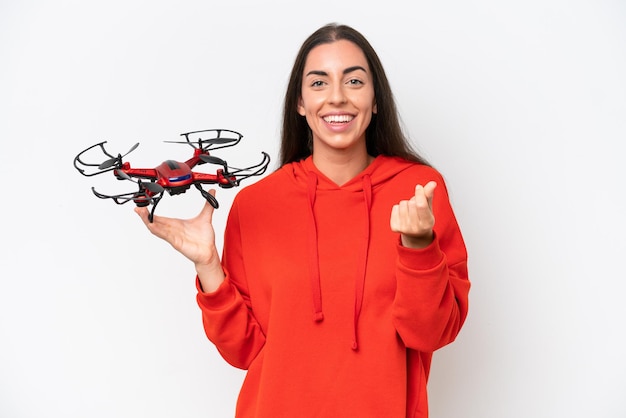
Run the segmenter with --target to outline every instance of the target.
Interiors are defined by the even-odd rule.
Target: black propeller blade
[[[198,145],[201,149],[203,144],[225,144],[238,141],[237,139],[229,138],[214,138],[210,139],[201,139],[197,140]],[[189,144],[191,142],[185,141],[163,141],[167,143]]]
[[[163,187],[157,183],[153,182],[143,182],[140,180],[136,181],[126,173],[120,170],[117,171],[117,176],[124,179],[129,180],[138,184],[145,189],[155,194],[160,193],[164,191]]]
[[[161,193],[165,190],[162,186],[157,183],[153,182],[141,182],[140,180],[139,184],[143,187],[151,192],[157,194],[157,193]]]
[[[119,154],[117,155],[119,156],[107,160],[98,166],[98,168],[102,170],[113,166],[117,163],[121,163],[122,158],[130,153],[136,149],[139,145],[139,143],[136,143],[130,150],[123,155]]]
[[[224,166],[224,167],[228,164],[224,160],[218,157],[213,156],[209,155],[204,155],[204,154],[199,156],[199,158],[203,161],[207,163],[215,164]]]

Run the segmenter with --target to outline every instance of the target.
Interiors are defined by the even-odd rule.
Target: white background
[[[433,418],[625,417],[626,411],[625,272],[622,261],[626,252],[624,143],[626,139],[626,5],[623,1],[501,0],[383,1],[156,1],[0,0],[0,197],[2,250],[0,254],[0,418],[165,417],[231,417],[243,372],[227,366],[203,334],[195,294],[193,267],[181,256],[149,234],[129,205],[119,206],[92,196],[91,185],[106,193],[131,191],[111,178],[82,178],[71,165],[76,153],[105,139],[113,153],[124,152],[137,141],[142,144],[128,159],[136,166],[154,166],[166,159],[187,159],[190,148],[162,142],[178,139],[181,132],[211,128],[235,129],[245,134],[241,145],[220,155],[236,165],[253,164],[265,150],[277,161],[281,103],[292,62],[301,42],[316,28],[332,20],[349,24],[363,32],[379,52],[395,92],[404,123],[419,148],[444,175],[470,252],[471,306],[467,324],[456,342],[436,353],[430,383],[431,410]],[[194,189],[183,195],[164,198],[159,207],[161,215],[194,216],[203,201]],[[215,227],[221,232],[235,190],[219,190]]]

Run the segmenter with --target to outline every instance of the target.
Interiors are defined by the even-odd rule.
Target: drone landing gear
[[[151,224],[153,222],[154,214],[156,207],[161,199],[162,195],[159,195],[152,197],[152,207],[150,210],[148,218]],[[136,200],[136,202],[137,206],[141,206]]]
[[[199,183],[194,183],[195,187],[199,190],[202,196],[210,203],[213,208],[217,209],[219,206],[219,204],[216,198],[212,195],[203,189]]]

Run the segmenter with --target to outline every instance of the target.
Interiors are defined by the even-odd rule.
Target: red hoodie
[[[345,185],[339,187],[315,168],[311,158],[284,166],[272,174],[241,190],[234,200],[227,222],[222,261],[227,280],[213,293],[203,293],[198,283],[198,299],[207,336],[231,365],[248,371],[237,402],[236,418],[426,418],[428,414],[426,386],[433,352],[455,339],[467,315],[469,284],[466,249],[441,176],[435,169],[393,157],[378,156],[371,165]],[[413,196],[416,183],[424,184],[431,180],[438,182],[433,201],[435,239],[429,247],[417,250],[401,247],[398,233],[391,232],[389,222],[392,205]]]

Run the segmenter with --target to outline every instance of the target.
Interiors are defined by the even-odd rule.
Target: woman
[[[183,220],[156,217],[150,224],[146,208],[136,208],[148,228],[194,262],[197,273],[198,300],[206,334],[229,364],[248,371],[237,402],[236,417],[356,417],[361,418],[428,417],[426,386],[433,352],[454,340],[466,319],[469,286],[465,245],[450,204],[442,176],[413,151],[401,130],[393,97],[381,63],[365,37],[348,26],[330,24],[319,29],[304,42],[296,58],[285,97],[281,149],[281,168],[238,193],[229,212],[221,261],[216,248],[211,220],[213,209],[208,203],[195,219]]]

